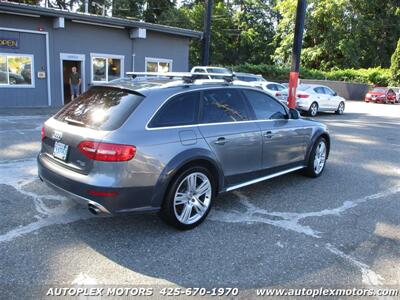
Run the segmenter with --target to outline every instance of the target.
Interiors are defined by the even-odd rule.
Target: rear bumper
[[[104,213],[113,214],[135,212],[149,212],[158,211],[160,207],[155,207],[151,206],[151,201],[153,193],[153,187],[114,188],[91,185],[73,180],[54,171],[54,166],[51,166],[52,163],[42,158],[40,153],[37,160],[38,164],[38,174],[40,179],[53,189],[80,204],[86,206],[92,205]],[[95,191],[104,191],[117,193],[117,195],[111,197],[99,196],[93,196],[88,194],[88,190]]]
[[[68,191],[63,189],[60,187],[55,185],[46,179],[45,179],[39,175],[39,178],[51,188],[57,192],[73,200],[81,205],[87,206],[91,205],[95,207],[101,211],[101,212],[106,214],[110,214],[112,213],[105,208],[105,207],[98,203],[94,201],[72,193]]]
[[[311,104],[301,103],[296,103],[296,109],[303,111],[309,111],[310,105]]]

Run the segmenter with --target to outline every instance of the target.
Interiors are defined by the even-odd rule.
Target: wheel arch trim
[[[161,207],[168,188],[175,177],[181,170],[191,165],[202,165],[206,167],[211,167],[210,171],[214,176],[215,183],[217,186],[216,193],[219,193],[224,186],[224,174],[222,168],[214,155],[211,151],[200,148],[195,149],[191,149],[180,153],[173,158],[164,168],[157,181],[154,195],[152,199],[152,206]]]
[[[305,163],[309,161],[312,150],[316,142],[320,137],[324,137],[326,139],[327,143],[327,155],[326,159],[330,158],[329,157],[331,145],[331,139],[329,133],[325,130],[321,128],[318,128],[314,134],[308,146]]]

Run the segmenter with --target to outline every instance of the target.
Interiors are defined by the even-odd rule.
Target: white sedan
[[[288,93],[287,88],[283,85],[279,83],[274,82],[270,82],[264,79],[261,75],[257,75],[249,73],[240,73],[236,72],[234,73],[238,81],[247,82],[249,86],[258,87],[262,89],[270,94],[275,97],[282,102],[282,103],[287,104]]]
[[[346,100],[342,97],[337,95],[331,88],[321,85],[307,84],[302,84],[298,86],[297,92],[296,107],[297,109],[308,113],[310,116],[315,117],[319,111],[332,111],[340,115],[344,113]]]

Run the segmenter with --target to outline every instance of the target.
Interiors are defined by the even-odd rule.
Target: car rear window
[[[144,97],[129,91],[122,89],[110,87],[92,87],[92,88],[63,108],[56,114],[55,119],[74,125],[100,130],[115,130],[121,126],[140,103]]]
[[[382,88],[373,88],[372,91],[373,92],[385,93],[386,91],[386,89]]]

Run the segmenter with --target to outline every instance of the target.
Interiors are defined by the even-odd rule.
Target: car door
[[[334,91],[327,87],[324,87],[325,94],[327,95],[328,101],[328,106],[330,109],[334,109],[336,110],[338,108],[340,101],[339,97],[337,95]]]
[[[261,128],[263,142],[262,159],[262,168],[265,170],[270,170],[272,169],[303,162],[306,154],[306,141],[307,129],[297,126],[295,121],[288,118],[287,112],[283,105],[268,95],[259,91],[245,89],[243,92],[251,107],[257,120],[257,125]]]
[[[230,185],[251,179],[255,176],[255,172],[261,169],[261,159],[262,145],[261,132],[259,128],[251,117],[251,112],[245,99],[238,89],[234,88],[217,88],[203,91],[201,99],[200,120],[199,130],[216,156],[220,163],[224,172],[226,183]]]
[[[313,92],[316,94],[319,108],[320,111],[329,109],[329,97],[325,92],[324,88],[320,86],[318,86],[313,88]]]

